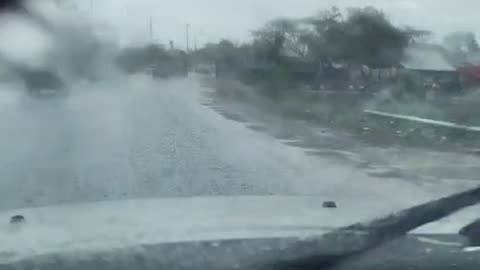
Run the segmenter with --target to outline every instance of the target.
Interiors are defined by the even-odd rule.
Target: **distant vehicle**
[[[37,68],[33,68],[22,66],[10,61],[5,55],[0,55],[0,63],[12,72],[14,76],[18,76],[24,83],[27,89],[28,94],[38,97],[46,97],[57,96],[60,94],[65,94],[65,84],[58,74],[52,71]],[[48,33],[54,33],[52,26],[43,17],[31,12],[26,6],[26,0],[0,0],[0,14],[11,12],[21,14],[25,18],[29,19],[32,23],[40,27],[40,28]]]
[[[58,74],[54,72],[48,70],[38,69],[23,69],[19,70],[18,74],[25,84],[28,94],[37,97],[49,97],[61,95],[65,94],[66,92],[65,84]]]
[[[10,61],[7,57],[0,55],[0,63],[1,73],[0,77],[4,80],[16,80],[22,82],[25,86],[28,94],[37,97],[48,97],[62,95],[67,93],[66,88],[66,84],[58,73],[52,70],[46,69],[47,68],[30,67]]]

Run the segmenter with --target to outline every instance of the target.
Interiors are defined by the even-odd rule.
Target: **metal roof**
[[[405,52],[405,60],[401,64],[404,68],[413,70],[430,71],[456,71],[455,67],[449,63],[440,51],[434,48],[422,47],[424,48],[412,47],[408,47]]]

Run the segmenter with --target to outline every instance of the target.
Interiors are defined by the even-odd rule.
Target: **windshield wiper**
[[[320,238],[303,241],[288,249],[289,251],[296,250],[296,254],[293,256],[287,253],[273,267],[267,269],[292,270],[290,269],[314,270],[323,269],[337,265],[346,259],[356,255],[362,254],[398,238],[404,236],[411,231],[429,223],[437,221],[467,207],[472,206],[480,202],[480,187],[475,189],[470,190],[440,199],[407,209],[395,214],[366,223],[360,223],[339,229],[324,235]],[[299,253],[304,253],[300,256],[299,257]]]

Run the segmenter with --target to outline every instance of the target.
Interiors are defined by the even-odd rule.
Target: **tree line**
[[[278,81],[277,85],[288,86],[297,79],[314,79],[304,77],[315,76],[307,71],[322,69],[326,71],[335,66],[367,66],[374,69],[388,68],[398,66],[405,58],[406,48],[414,44],[429,42],[433,34],[427,30],[418,29],[408,26],[398,26],[392,23],[385,13],[373,7],[350,8],[343,10],[333,7],[308,17],[299,19],[283,18],[274,19],[251,33],[252,41],[244,43],[236,43],[230,40],[223,40],[217,43],[210,43],[194,53],[193,57],[201,62],[215,63],[218,76],[238,76],[248,81]],[[456,32],[445,37],[442,46],[448,54],[448,58],[457,64],[465,61],[470,53],[479,52],[479,47],[474,34],[470,32]]]
[[[188,72],[188,60],[187,55],[184,51],[173,49],[174,48],[167,49],[163,46],[158,44],[148,44],[143,46],[136,46],[128,47],[120,51],[116,59],[116,63],[119,68],[129,74],[138,73],[147,73],[151,74],[155,77],[164,78],[168,78],[173,76],[184,75]]]
[[[335,6],[308,17],[296,19],[288,18],[277,18],[266,23],[261,27],[251,32],[251,41],[240,43],[225,39],[217,43],[209,43],[197,50],[189,52],[174,49],[172,45],[168,49],[161,45],[153,44],[127,48],[121,51],[117,59],[117,64],[128,73],[143,72],[152,73],[158,77],[167,77],[187,73],[189,69],[199,63],[215,66],[217,76],[233,76],[252,83],[262,83],[272,89],[293,88],[297,82],[313,81],[319,79],[316,71],[321,70],[325,78],[347,81],[347,74],[338,73],[333,67],[357,67],[366,66],[373,69],[379,69],[397,66],[405,59],[405,50],[413,44],[428,42],[432,36],[432,32],[407,26],[398,26],[392,23],[385,13],[373,7],[349,8],[341,10]],[[453,64],[460,65],[468,59],[470,54],[480,51],[475,35],[470,32],[455,32],[445,37],[442,43],[448,58]]]
[[[428,36],[431,32],[418,30],[408,27],[400,27],[393,25],[385,14],[381,11],[372,7],[358,8],[351,8],[342,13],[339,8],[334,7],[309,17],[300,19],[279,18],[269,22],[259,29],[252,32],[252,42],[238,45],[228,40],[224,40],[216,44],[208,44],[197,52],[198,57],[211,61],[224,62],[230,64],[241,59],[263,64],[276,65],[287,62],[293,58],[299,61],[308,62],[315,62],[321,65],[330,65],[337,63],[359,64],[380,67],[392,66],[402,60],[405,48],[410,44]]]

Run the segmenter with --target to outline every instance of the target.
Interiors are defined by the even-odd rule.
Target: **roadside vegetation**
[[[185,76],[188,71],[188,59],[186,54],[184,51],[173,49],[174,48],[167,49],[160,45],[156,44],[149,44],[149,45],[134,47],[128,47],[121,50],[116,58],[116,64],[121,70],[129,74],[142,73],[147,73],[156,78],[169,78],[179,76]]]
[[[433,146],[441,148],[476,148],[479,135],[475,133],[423,124],[375,117],[365,114],[364,110],[376,110],[458,123],[464,125],[480,125],[480,120],[475,116],[480,104],[480,96],[474,93],[476,85],[461,80],[458,70],[467,65],[469,60],[480,51],[473,33],[458,32],[448,35],[441,44],[433,44],[430,31],[394,25],[383,12],[372,7],[343,9],[333,7],[306,18],[295,19],[283,18],[272,20],[259,29],[252,31],[252,41],[245,43],[238,43],[228,40],[208,44],[190,55],[195,62],[214,66],[216,95],[220,99],[234,99],[262,106],[267,110],[280,112],[284,115],[350,131],[355,135],[377,143],[404,143],[417,146]],[[441,70],[415,67],[404,63],[414,58],[408,52],[412,48],[444,58],[450,69]],[[413,62],[425,62],[430,60],[414,59]]]

